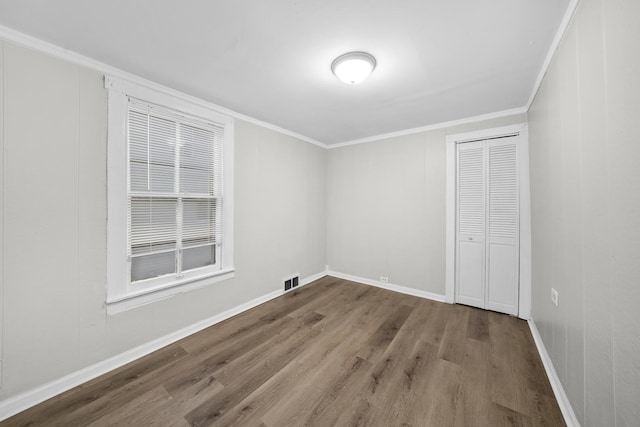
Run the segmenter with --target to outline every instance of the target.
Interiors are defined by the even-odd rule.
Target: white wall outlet
[[[558,298],[559,298],[557,289],[551,288],[551,299],[554,305],[557,306],[558,306],[559,303]]]
[[[389,278],[386,276],[380,276],[380,282],[385,283],[389,283]]]

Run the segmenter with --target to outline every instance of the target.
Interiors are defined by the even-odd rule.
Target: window
[[[105,83],[109,90],[108,193],[108,281],[107,304],[109,312],[117,312],[231,277],[233,273],[232,185],[233,122],[230,118],[214,112],[203,102],[141,86],[126,81],[106,78]]]

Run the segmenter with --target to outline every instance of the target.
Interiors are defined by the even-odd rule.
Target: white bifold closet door
[[[457,144],[457,181],[456,297],[456,302],[514,315],[518,315],[519,265],[519,198],[517,136],[512,136]]]

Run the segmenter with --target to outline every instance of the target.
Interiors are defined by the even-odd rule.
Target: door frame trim
[[[445,284],[445,301],[449,303],[455,303],[455,240],[456,232],[455,228],[456,204],[456,144],[510,135],[518,136],[519,151],[518,160],[520,191],[520,225],[519,255],[520,259],[519,278],[519,294],[518,317],[527,320],[531,319],[531,231],[530,208],[529,157],[528,124],[521,124],[449,135],[446,136],[446,261]]]

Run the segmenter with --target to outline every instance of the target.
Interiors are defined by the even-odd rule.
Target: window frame
[[[200,100],[170,89],[158,86],[151,87],[119,78],[105,76],[105,86],[108,90],[107,183],[107,283],[106,307],[109,314],[113,314],[169,297],[173,295],[204,287],[233,277],[235,272],[233,260],[233,184],[234,123],[232,118],[216,111],[212,105]],[[149,279],[132,283],[130,279],[130,261],[128,257],[128,168],[127,121],[129,97],[135,98],[151,104],[224,127],[223,157],[222,220],[222,241],[216,268],[199,268],[185,273],[183,277],[172,279],[162,276],[156,280]]]

